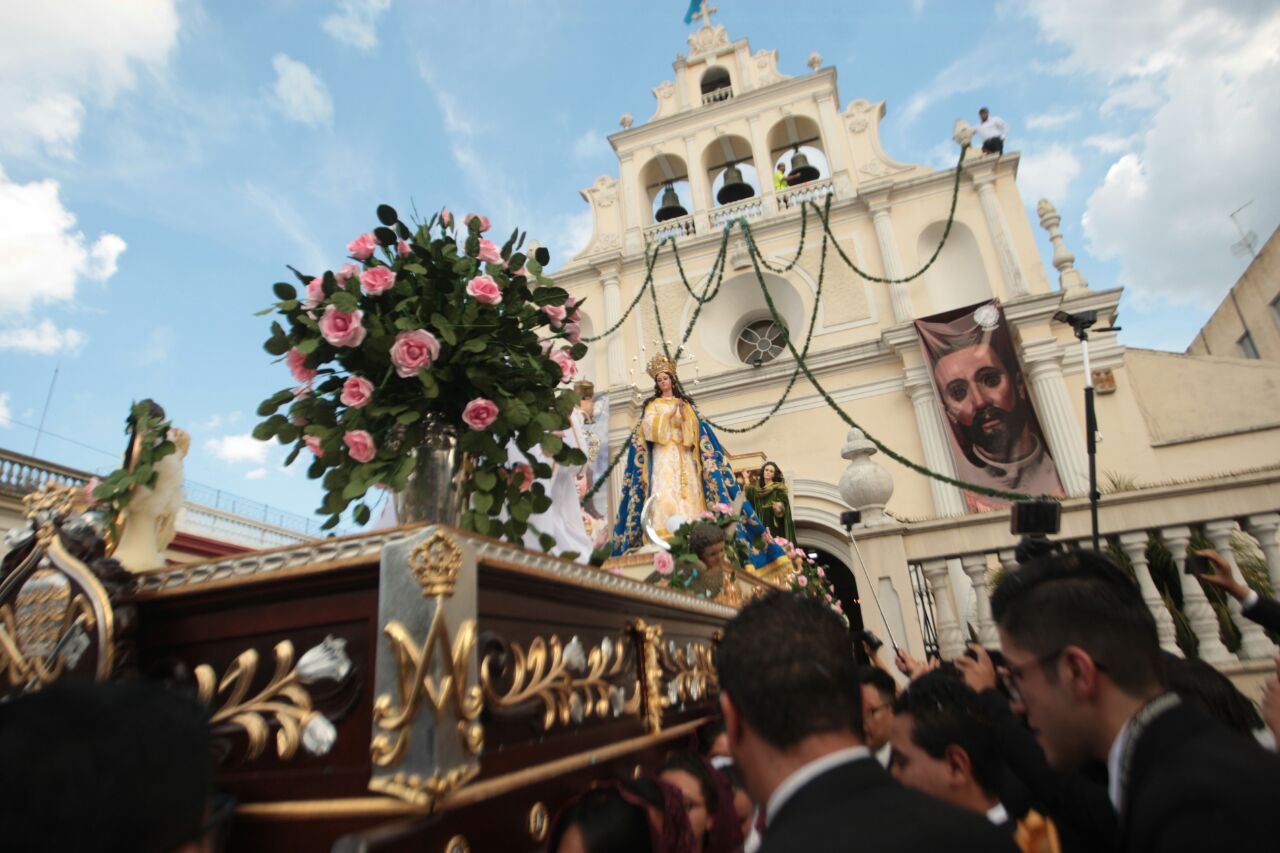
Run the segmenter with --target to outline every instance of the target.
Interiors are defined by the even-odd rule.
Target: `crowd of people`
[[[593,788],[561,812],[548,843],[548,853],[800,851],[1137,851],[1274,851],[1280,843],[1280,759],[1274,752],[1280,725],[1280,670],[1268,681],[1261,712],[1217,669],[1161,651],[1153,618],[1131,576],[1109,559],[1089,550],[1045,555],[1007,574],[992,595],[1003,653],[973,644],[955,661],[918,661],[899,648],[892,667],[868,647],[873,666],[857,666],[848,628],[814,600],[780,593],[750,602],[728,626],[717,650],[721,719],[699,739],[699,752],[673,752],[653,776]],[[1273,630],[1280,628],[1280,605],[1233,585],[1229,565],[1214,553],[1204,552],[1213,570],[1203,576],[1240,600],[1246,614]]]

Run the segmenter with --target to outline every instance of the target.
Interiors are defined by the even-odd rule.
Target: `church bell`
[[[668,184],[664,190],[661,201],[661,205],[655,214],[655,222],[661,222],[682,217],[688,215],[687,210],[681,206],[677,194],[672,185]]]
[[[810,164],[807,157],[797,149],[793,155],[791,162],[791,170],[788,174],[788,185],[793,186],[815,180],[819,177],[819,170]]]
[[[755,194],[755,189],[743,181],[742,173],[735,164],[730,164],[724,173],[724,184],[717,194],[717,202],[721,205],[725,205],[751,197]]]

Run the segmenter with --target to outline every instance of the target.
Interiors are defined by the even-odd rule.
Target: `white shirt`
[[[987,139],[996,138],[1005,139],[1008,134],[1008,126],[1003,120],[995,116],[989,115],[986,121],[982,121],[975,129],[975,134],[979,144],[986,141]]]
[[[892,755],[892,746],[890,742],[886,742],[882,747],[875,752],[874,756],[877,761],[883,768],[888,769],[889,767]]]
[[[986,817],[993,825],[1002,826],[1009,822],[1009,815],[1006,809],[1002,803],[998,803],[986,812]]]
[[[1260,599],[1259,595],[1255,590],[1250,589],[1245,598],[1241,602],[1241,606],[1242,610],[1247,610],[1257,605]]]
[[[1132,719],[1126,722],[1117,735],[1109,751],[1107,763],[1108,775],[1108,796],[1118,813],[1120,807],[1121,787],[1121,760],[1131,733],[1131,727]]]
[[[808,783],[822,774],[843,764],[871,757],[869,749],[865,746],[855,746],[832,752],[804,765],[785,778],[769,798],[766,804],[766,827],[774,819],[784,805],[794,794]]]

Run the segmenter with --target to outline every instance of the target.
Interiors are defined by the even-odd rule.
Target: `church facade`
[[[906,279],[928,263],[946,231],[957,173],[897,161],[882,149],[878,133],[887,105],[860,97],[842,105],[836,70],[812,55],[805,75],[784,75],[776,53],[730,38],[724,26],[707,24],[691,35],[670,79],[653,88],[658,108],[644,123],[625,114],[610,141],[619,159],[617,176],[602,176],[581,192],[594,214],[592,240],[556,274],[557,283],[585,301],[583,336],[617,330],[594,344],[581,369],[609,399],[611,451],[626,440],[651,389],[643,366],[665,339],[674,353],[697,315],[678,359],[679,379],[739,466],[775,460],[789,483],[799,543],[834,558],[854,577],[866,623],[902,636],[917,650],[950,614],[947,639],[953,646],[966,619],[981,621],[986,573],[1000,569],[1002,548],[1012,549],[1006,511],[973,516],[961,490],[887,459],[844,422],[808,380],[800,376],[785,402],[759,429],[733,434],[762,420],[785,392],[796,366],[783,336],[798,350],[809,341],[807,363],[822,387],[865,431],[910,460],[953,478],[958,472],[948,443],[950,426],[913,321],[997,299],[1009,327],[1028,401],[1034,408],[1066,499],[1064,533],[1075,524],[1072,508],[1087,504],[1088,476],[1084,423],[1084,355],[1071,329],[1054,315],[1096,312],[1099,330],[1116,322],[1121,290],[1091,290],[1062,241],[1057,212],[1044,200],[1037,211],[1054,247],[1052,271],[1041,261],[1033,225],[1017,189],[1018,152],[987,156],[971,148],[962,164],[953,222],[936,262],[910,282],[882,283],[869,278]],[[1265,391],[1266,378],[1170,354],[1126,350],[1111,332],[1092,333],[1088,353],[1103,441],[1097,467],[1124,485],[1200,480],[1280,464],[1275,397],[1249,408],[1229,401]],[[911,551],[913,525],[952,531],[951,552],[918,559]],[[998,518],[1005,527],[981,556],[962,563],[960,531],[989,528]],[[851,503],[862,511],[863,570],[838,517]],[[726,229],[733,228],[717,298],[700,306]],[[823,224],[804,200],[829,205],[830,233],[846,260],[829,244],[823,264]],[[756,269],[736,221],[746,219],[761,257],[776,271]],[[652,271],[655,301],[643,292],[654,247],[668,236],[675,239],[659,249]],[[923,613],[919,593],[932,590],[931,613]],[[780,316],[771,313],[761,289],[762,277]],[[927,584],[909,576],[923,565]],[[868,584],[879,607],[868,607]]]

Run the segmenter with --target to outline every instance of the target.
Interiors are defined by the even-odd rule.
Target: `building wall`
[[[1250,334],[1261,359],[1280,362],[1280,289],[1280,229],[1276,229],[1269,239],[1196,337],[1187,351],[1190,355],[1208,355],[1231,358],[1244,358],[1238,343],[1246,331]]]

